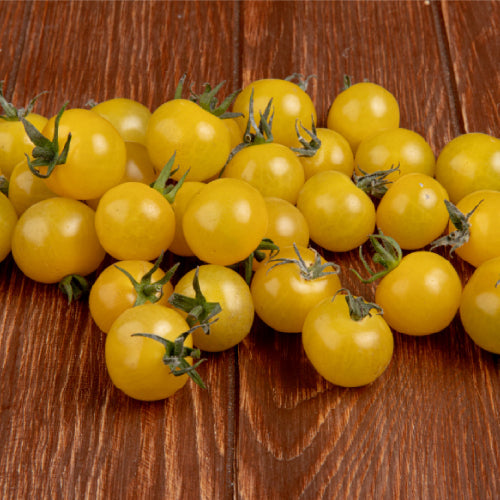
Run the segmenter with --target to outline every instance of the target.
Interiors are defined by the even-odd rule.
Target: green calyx
[[[265,259],[267,255],[265,251],[270,251],[269,257],[271,258],[279,252],[279,246],[274,243],[270,238],[263,238],[257,248],[243,261],[244,267],[245,281],[250,285],[252,274],[253,267],[253,263],[254,257],[258,262],[262,262]]]
[[[265,113],[259,112],[260,118],[259,125],[257,125],[254,115],[254,97],[254,90],[252,89],[249,101],[249,117],[243,138],[243,142],[236,146],[230,153],[225,164],[218,175],[221,177],[227,165],[235,155],[243,149],[250,146],[264,144],[273,142],[273,136],[271,131],[274,112],[271,115],[272,103],[273,99],[271,98],[268,103],[264,112]]]
[[[332,300],[340,293],[345,292],[345,300],[348,306],[349,310],[349,314],[352,320],[356,321],[360,321],[366,317],[371,317],[372,315],[371,311],[374,309],[377,310],[377,314],[383,314],[383,309],[377,304],[366,301],[362,296],[353,296],[351,292],[348,289],[342,288],[337,291]]]
[[[0,115],[0,119],[7,121],[19,121],[31,113],[38,98],[42,95],[48,92],[45,91],[40,93],[30,100],[26,108],[16,108],[12,103],[8,102],[4,95],[3,90],[4,82],[3,79],[0,83],[0,106],[3,108],[4,114]]]
[[[78,300],[85,296],[89,292],[90,286],[87,280],[82,275],[72,274],[65,277],[58,283],[59,290],[67,297],[69,305],[74,300]]]
[[[328,275],[339,274],[341,269],[338,264],[331,262],[322,263],[320,254],[315,249],[311,247],[315,257],[313,263],[309,265],[303,259],[295,243],[292,245],[297,256],[297,259],[283,258],[278,257],[268,260],[274,264],[268,269],[268,272],[275,267],[280,265],[291,264],[298,266],[301,276],[308,281],[322,278]],[[332,268],[334,271],[326,271],[327,268]]]
[[[297,135],[299,141],[302,145],[302,148],[297,148],[291,147],[291,150],[297,153],[301,157],[311,157],[315,155],[321,146],[321,141],[317,135],[317,132],[313,117],[311,115],[312,125],[312,129],[310,130],[307,129],[300,123],[301,128],[309,135],[311,139],[309,141],[302,136],[299,130],[298,123],[297,119],[295,123],[295,127]]]
[[[199,349],[192,348],[184,345],[186,338],[198,327],[195,327],[181,334],[173,341],[164,338],[158,335],[149,333],[136,333],[131,335],[148,338],[161,343],[165,348],[165,353],[162,359],[163,363],[170,368],[171,372],[174,376],[180,376],[186,374],[198,385],[203,388],[207,388],[196,369],[206,359],[200,359],[201,354]],[[185,357],[189,357],[200,360],[193,365],[189,364]]]
[[[377,272],[371,269],[363,256],[362,245],[359,248],[359,257],[364,267],[369,273],[370,277],[365,279],[354,269],[350,270],[364,283],[371,283],[378,279],[383,277],[399,265],[402,258],[402,252],[400,246],[394,239],[379,232],[379,234],[370,235],[369,239],[375,251],[372,257],[372,261],[376,264],[382,265],[383,269]]]
[[[127,271],[117,265],[114,266],[128,277],[133,286],[137,296],[134,306],[142,305],[147,302],[154,303],[158,302],[163,297],[163,286],[169,282],[179,266],[179,263],[174,264],[165,274],[161,279],[155,282],[152,282],[152,276],[159,268],[165,253],[162,252],[155,262],[152,268],[147,273],[143,275],[140,281],[138,281]]]
[[[482,199],[468,214],[463,214],[453,203],[448,200],[444,200],[449,216],[450,220],[456,229],[456,230],[444,236],[437,239],[431,243],[430,250],[442,246],[450,246],[450,255],[458,248],[467,243],[470,237],[470,230],[471,226],[469,219],[482,202]]]
[[[375,171],[375,172],[369,174],[361,169],[359,169],[363,175],[359,176],[355,173],[353,173],[353,180],[357,187],[359,188],[367,194],[377,198],[382,198],[387,191],[387,185],[393,182],[387,180],[387,176],[395,172],[399,172],[399,165],[386,170]]]
[[[174,292],[169,298],[169,303],[188,314],[186,320],[190,327],[196,329],[201,327],[205,334],[210,334],[210,327],[217,318],[212,321],[210,320],[223,310],[218,302],[208,302],[202,292],[199,283],[199,267],[197,267],[194,274],[193,281],[193,288],[195,292],[195,297],[190,297]]]
[[[6,196],[8,196],[9,186],[9,182],[5,176],[1,175],[0,176],[0,192],[4,194]]]
[[[308,86],[311,79],[317,77],[317,75],[313,74],[306,77],[303,75],[299,73],[293,73],[285,78],[284,80],[289,81],[290,81],[297,84],[303,91],[307,91]]]
[[[173,169],[176,154],[175,151],[171,158],[170,158],[162,169],[156,181],[151,184],[151,187],[156,190],[165,197],[170,204],[172,204],[178,191],[181,187],[185,180],[189,172],[189,169],[186,171],[178,182],[174,184],[167,184],[168,180],[170,179],[171,175],[177,171],[177,169]]]
[[[222,80],[219,84],[212,88],[211,84],[207,83],[203,83],[203,91],[199,95],[193,92],[192,88],[190,88],[190,93],[189,100],[198,104],[201,108],[222,119],[231,118],[242,116],[242,113],[235,113],[227,111],[238,93],[240,92],[240,89],[236,90],[228,96],[219,104],[217,97],[217,94],[226,82]],[[174,97],[176,99],[180,99],[182,95],[185,81],[187,75],[185,73],[178,82]]]
[[[41,178],[48,178],[56,166],[66,163],[71,140],[71,133],[69,133],[65,144],[61,153],[59,153],[58,135],[59,131],[59,123],[62,115],[68,103],[65,103],[55,118],[54,131],[54,137],[51,141],[40,133],[34,126],[23,117],[21,117],[26,133],[35,146],[32,152],[33,160],[26,155],[29,168],[34,175]],[[47,166],[47,172],[43,175],[37,168]]]

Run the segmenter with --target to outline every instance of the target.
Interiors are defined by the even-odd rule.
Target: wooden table
[[[0,266],[0,440],[0,498],[5,499],[210,499],[229,498],[262,499],[329,498],[500,499],[500,357],[479,350],[465,334],[457,317],[446,331],[420,339],[395,333],[395,358],[383,376],[368,387],[348,390],[331,385],[320,378],[306,361],[298,335],[276,334],[257,320],[253,331],[238,348],[209,357],[199,369],[209,388],[204,391],[191,383],[169,400],[147,404],[129,399],[112,386],[104,365],[104,337],[92,322],[85,302],[68,305],[55,286],[41,285],[26,279],[9,256]],[[111,1],[0,1],[0,74],[7,98],[23,106],[36,93],[49,89],[35,110],[52,116],[67,99],[73,107],[118,96],[134,98],[153,109],[172,96],[177,82],[184,71],[195,84],[225,80],[227,93],[261,77],[285,77],[294,72],[317,75],[310,89],[322,126],[332,100],[341,89],[344,74],[382,84],[399,99],[402,126],[417,131],[429,141],[436,155],[449,140],[464,132],[485,132],[499,137],[499,56],[500,3],[479,1],[347,2],[216,1],[208,2]],[[355,251],[332,256],[343,265],[360,267]],[[345,273],[347,285],[373,299],[374,286],[361,286]],[[465,282],[473,269],[456,258],[452,259]]]

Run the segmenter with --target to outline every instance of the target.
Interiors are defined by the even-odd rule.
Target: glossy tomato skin
[[[386,179],[392,182],[409,173],[420,173],[433,177],[435,169],[435,156],[428,142],[419,134],[411,130],[400,128],[394,128],[380,132],[361,141],[356,152],[354,161],[356,174],[361,175],[362,171],[369,173],[399,167],[399,171],[389,174]]]
[[[152,262],[137,260],[128,260],[126,261],[118,261],[105,268],[99,275],[91,288],[89,296],[89,309],[93,319],[102,332],[107,333],[118,316],[127,309],[133,307],[137,299],[137,293],[128,277],[119,268],[123,269],[132,275],[132,277],[139,283],[143,277],[153,266]],[[163,287],[163,296],[155,303],[168,306],[168,298],[173,290],[173,285],[168,281]],[[157,269],[151,276],[151,283],[159,281],[166,273],[161,269]]]
[[[67,198],[55,197],[38,202],[31,206],[21,215],[13,233],[12,246],[12,252],[15,262],[23,273],[33,280],[44,283],[56,283],[66,276],[72,274],[87,275],[96,270],[104,258],[105,252],[98,240],[94,223],[95,215],[93,210],[82,202]]]
[[[122,137],[124,141],[137,143],[145,145],[146,130],[151,114],[150,110],[146,106],[139,102],[128,98],[113,98],[102,102],[94,106],[91,110],[109,121],[116,129]]]
[[[287,263],[275,266],[272,258],[257,269],[251,281],[251,291],[256,312],[263,322],[278,332],[291,333],[297,333],[301,332],[305,319],[309,311],[324,298],[334,295],[337,290],[341,288],[340,280],[337,274],[331,274],[314,279],[305,279],[296,263]],[[306,264],[311,265],[315,259],[315,254],[311,248],[297,247]],[[293,247],[285,247],[280,249],[275,258],[297,259],[297,255]],[[321,261],[324,265],[325,260],[321,257]],[[333,271],[330,267],[326,271]]]
[[[446,144],[437,158],[435,175],[437,180],[443,185],[449,194],[451,201],[455,204],[468,194],[474,191],[486,189],[493,190],[500,190],[500,139],[486,134],[478,133],[468,133],[456,137]]]
[[[299,192],[305,182],[304,170],[301,163],[294,152],[289,148],[277,143],[269,143],[249,146],[243,149],[233,156],[224,169],[223,177],[237,178],[245,181],[254,186],[265,197],[278,197],[295,204]]]
[[[312,309],[306,318],[302,333],[302,342],[306,355],[318,373],[331,383],[344,387],[357,387],[369,384],[378,378],[386,369],[392,359],[394,344],[393,336],[390,328],[380,314],[372,309],[372,315],[356,321],[350,317],[348,306],[343,295],[337,295],[334,299],[330,297],[325,299]]]
[[[328,113],[327,122],[327,127],[338,132],[347,139],[353,152],[355,153],[361,141],[381,131],[398,128],[400,117],[399,105],[395,97],[382,86],[368,82],[360,82],[349,87],[336,96]]]
[[[306,180],[316,173],[326,170],[337,170],[351,177],[354,169],[354,162],[353,153],[348,141],[341,135],[333,130],[326,128],[316,128],[317,136],[322,143],[314,155],[310,157],[304,156],[298,157],[303,166]]]
[[[2,193],[0,193],[0,262],[4,260],[7,257],[11,250],[13,232],[18,219],[17,214],[10,200]]]
[[[375,300],[383,309],[386,322],[395,330],[401,333],[417,336],[427,335],[438,332],[444,329],[450,324],[458,310],[462,291],[461,280],[451,263],[443,257],[435,253],[426,251],[416,251],[405,255],[398,266],[381,279],[376,289]]]
[[[467,195],[458,202],[456,206],[462,213],[467,214],[477,206],[477,208],[469,219],[470,227],[470,235],[468,241],[454,251],[454,252],[467,262],[476,267],[488,260],[500,256],[500,224],[499,220],[500,212],[500,191],[486,190],[478,190]],[[449,232],[455,230],[454,226],[450,221],[449,226]]]
[[[495,354],[500,354],[500,257],[496,257],[485,262],[478,266],[464,287],[460,307],[460,318],[465,331],[479,347]]]
[[[153,339],[132,335],[136,333],[150,333],[164,338],[173,341],[181,334],[189,330],[188,325],[180,314],[172,309],[159,304],[145,304],[125,310],[113,323],[106,337],[105,348],[105,357],[107,370],[114,385],[128,396],[138,400],[147,401],[161,400],[171,396],[185,385],[188,379],[188,375],[173,376],[169,367],[161,361],[165,353],[165,347],[159,342]],[[184,344],[192,348],[192,339],[189,335]]]
[[[244,139],[242,130],[241,130],[236,118],[227,118],[222,120],[224,124],[228,130],[230,135],[230,139],[231,151],[237,146],[242,143]]]
[[[167,250],[173,239],[175,230],[175,215],[169,202],[156,189],[139,182],[127,182],[118,185],[107,191],[100,200],[96,211],[95,225],[98,237],[102,245],[110,255],[119,260],[152,260],[158,257],[163,251]]]
[[[182,220],[188,205],[191,200],[205,185],[205,183],[198,181],[185,181],[179,189],[172,204],[176,221],[174,239],[168,249],[176,255],[188,257],[195,255],[187,243],[185,238],[182,224]]]
[[[222,311],[216,316],[217,321],[210,326],[210,334],[206,335],[202,329],[198,329],[193,332],[193,341],[194,345],[204,351],[213,352],[220,352],[235,346],[245,338],[251,330],[254,318],[254,307],[249,287],[245,281],[236,271],[223,266],[206,264],[198,267],[198,277],[201,291],[208,302],[216,302],[220,304]],[[194,269],[184,275],[175,286],[174,292],[189,297],[195,297],[195,292],[192,285],[194,276],[196,270]]]
[[[224,265],[232,265],[245,259],[257,248],[265,234],[268,224],[268,215],[264,199],[258,190],[243,180],[230,178],[222,178],[210,182],[193,196],[186,209],[183,219],[183,229],[186,242],[196,256],[205,263]]]
[[[317,173],[305,182],[297,201],[297,206],[305,217],[309,226],[311,240],[325,249],[338,252],[349,251],[364,243],[373,232],[375,227],[375,207],[369,196],[356,186],[351,179],[341,172],[331,170]]]
[[[241,91],[236,98],[233,105],[233,111],[244,115],[236,119],[243,133],[248,123],[250,97],[253,90],[253,111],[258,125],[259,121],[259,111],[263,114],[271,98],[274,112],[272,127],[272,134],[275,142],[291,147],[300,147],[295,127],[297,119],[305,128],[311,129],[313,119],[317,123],[317,115],[315,107],[309,95],[296,84],[290,81],[279,79],[260,79],[252,82]]]
[[[31,156],[34,145],[25,132],[24,126],[22,122],[18,120],[13,121],[0,119],[0,170],[5,177],[9,180],[13,170],[17,164],[25,159],[25,154]],[[48,121],[46,117],[40,115],[35,113],[31,113],[26,116],[26,120],[35,126],[38,130],[42,130]]]
[[[444,200],[449,200],[445,189],[433,178],[427,175],[418,173],[411,173],[400,178],[392,184],[389,190],[385,193],[377,207],[376,216],[376,223],[378,228],[384,235],[394,238],[402,249],[411,250],[421,249],[435,240],[444,232],[448,224],[449,216]]]
[[[47,186],[44,180],[36,176],[30,171],[26,158],[16,165],[11,174],[9,182],[9,197],[18,215],[20,215],[28,208],[39,201],[57,196]]]
[[[70,132],[71,140],[67,161],[62,165],[57,165],[46,181],[48,188],[59,196],[73,198],[79,200],[86,200],[100,197],[106,191],[120,182],[125,174],[126,152],[125,144],[118,132],[108,120],[89,110],[76,108],[64,111],[59,123],[59,151],[62,151]],[[55,117],[51,117],[41,133],[51,141],[54,135]],[[46,167],[39,170],[46,173]]]
[[[203,109],[196,103],[183,99],[174,99],[163,104],[154,111],[149,121],[146,136],[146,145],[151,159],[157,170],[161,171],[163,167],[175,152],[175,166],[179,169],[171,175],[173,179],[178,180],[190,169],[186,179],[194,181],[205,181],[211,178],[221,170],[227,159],[231,150],[231,139],[229,131],[223,120]]]

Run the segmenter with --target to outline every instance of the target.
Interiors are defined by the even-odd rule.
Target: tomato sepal
[[[90,290],[90,286],[88,280],[84,277],[80,275],[76,274],[72,274],[62,278],[58,285],[59,290],[66,296],[69,304],[74,300],[79,300],[85,296]]]
[[[335,294],[332,299],[332,301],[335,300],[336,296],[341,293],[345,293],[345,300],[348,306],[350,318],[355,321],[360,321],[366,317],[371,317],[372,315],[371,311],[374,309],[378,312],[375,314],[383,315],[383,308],[380,306],[378,304],[366,301],[363,296],[353,296],[349,289],[344,288],[340,288]]]
[[[367,172],[358,167],[362,175],[357,175],[354,171],[353,176],[353,180],[357,187],[359,188],[367,194],[377,198],[382,198],[387,191],[387,185],[393,183],[386,178],[391,174],[400,170],[400,165],[384,170],[380,170],[370,173]]]
[[[206,360],[205,358],[199,359],[202,352],[198,349],[185,346],[183,341],[198,327],[194,327],[178,336],[174,341],[169,340],[155,334],[141,332],[132,334],[131,337],[138,336],[148,338],[156,341],[162,344],[165,348],[165,353],[162,359],[163,363],[170,368],[171,372],[174,376],[180,376],[186,374],[199,386],[205,389],[207,388],[201,377],[195,369]],[[198,360],[195,364],[191,365],[184,359],[188,356]]]
[[[462,212],[451,202],[445,199],[444,202],[448,212],[451,223],[455,226],[456,230],[433,241],[430,247],[431,250],[441,246],[450,246],[450,257],[456,249],[462,246],[469,241],[471,225],[469,221],[470,218],[482,202],[483,200],[479,201],[476,206],[466,214]]]
[[[19,121],[23,118],[30,114],[33,110],[35,104],[39,97],[48,92],[47,91],[43,91],[31,99],[26,107],[27,108],[16,108],[12,103],[8,102],[4,95],[3,90],[4,83],[3,79],[0,83],[0,106],[2,107],[5,114],[0,115],[0,119],[7,121]]]
[[[401,261],[402,257],[402,251],[398,243],[394,239],[380,232],[376,234],[369,235],[369,239],[375,251],[372,257],[373,262],[382,266],[383,270],[376,271],[371,268],[364,257],[363,252],[363,244],[359,248],[359,257],[364,267],[371,277],[367,278],[363,278],[358,271],[352,268],[350,270],[365,284],[374,282],[378,279],[383,277],[397,267]]]
[[[315,117],[311,116],[312,124],[311,130],[305,128],[300,122],[300,125],[305,132],[309,135],[311,139],[309,141],[305,138],[304,138],[300,132],[298,125],[299,120],[297,119],[295,123],[295,127],[297,135],[299,141],[302,145],[302,148],[297,148],[293,147],[289,148],[296,153],[297,153],[299,157],[311,157],[315,155],[321,146],[321,141],[318,136],[316,127],[314,122],[314,118]]]
[[[33,161],[26,155],[28,165],[31,172],[36,176],[40,178],[48,178],[56,166],[66,163],[67,158],[71,141],[71,133],[69,133],[62,151],[59,154],[58,133],[59,123],[63,113],[68,103],[65,103],[56,116],[54,127],[54,136],[52,141],[47,138],[33,125],[23,117],[20,118],[25,129],[26,133],[35,146],[32,151]],[[43,175],[36,167],[48,166],[47,172]]]

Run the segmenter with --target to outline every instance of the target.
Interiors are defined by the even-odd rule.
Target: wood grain
[[[480,350],[468,339],[457,317],[449,328],[430,337],[414,338],[395,333],[395,357],[385,374],[370,386],[352,390],[335,387],[319,377],[306,360],[299,336],[276,333],[257,320],[249,337],[236,349],[213,355],[199,369],[209,388],[203,391],[191,383],[167,401],[145,404],[129,399],[112,386],[104,365],[104,337],[92,322],[85,302],[68,305],[56,288],[27,280],[9,257],[0,264],[0,433],[0,498],[5,499],[74,499],[353,498],[491,499],[500,497],[500,357]],[[225,94],[260,77],[284,77],[294,72],[316,74],[309,91],[317,107],[320,125],[324,125],[331,101],[341,89],[343,74],[377,82],[394,93],[401,105],[401,125],[423,134],[437,154],[450,138],[466,131],[480,131],[499,136],[498,107],[500,89],[497,62],[500,7],[496,2],[226,1],[131,2],[127,1],[46,1],[0,2],[0,74],[8,99],[23,105],[37,92],[51,90],[39,100],[37,111],[51,116],[67,100],[72,107],[117,96],[134,98],[153,109],[172,96],[179,77],[188,71],[187,86],[226,80]],[[342,265],[344,285],[372,299],[375,285],[360,285],[348,271],[349,266],[361,269],[357,252],[327,255]],[[473,269],[455,257],[453,261],[465,282]]]

